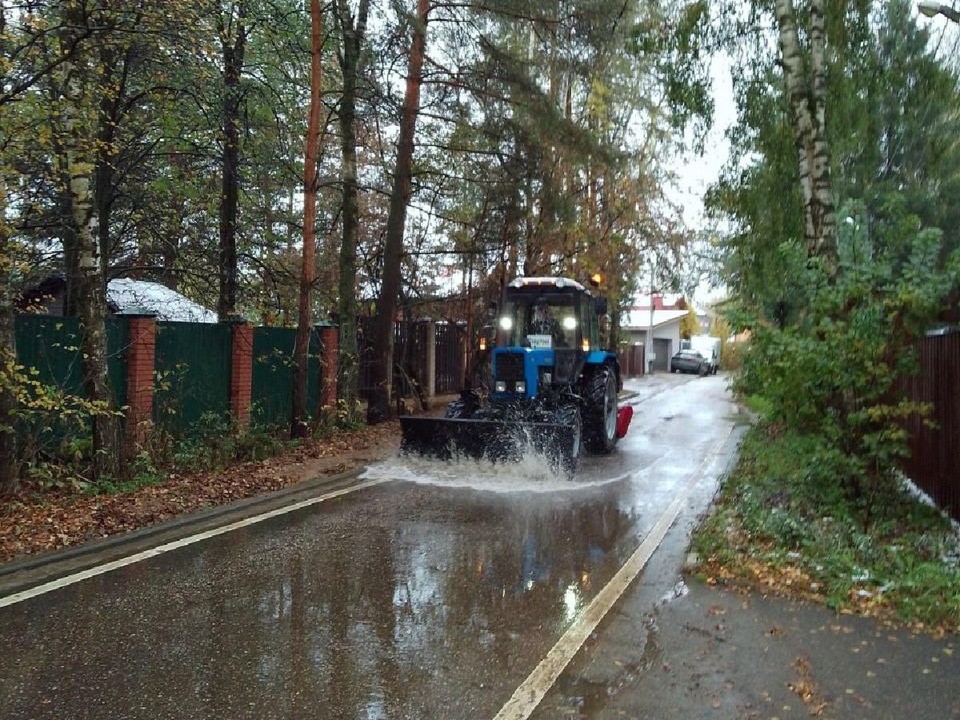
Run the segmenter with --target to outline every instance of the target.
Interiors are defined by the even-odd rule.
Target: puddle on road
[[[363,480],[393,479],[420,484],[454,488],[462,488],[501,493],[542,493],[578,491],[624,481],[631,476],[631,472],[601,479],[574,476],[570,478],[553,470],[543,456],[534,452],[528,452],[516,461],[505,463],[463,458],[447,461],[408,456],[396,456],[367,468],[359,478]]]

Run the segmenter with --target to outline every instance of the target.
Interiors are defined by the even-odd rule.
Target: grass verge
[[[942,633],[960,630],[960,538],[955,528],[935,509],[913,497],[905,486],[863,502],[848,497],[839,483],[826,482],[809,459],[817,456],[819,439],[793,434],[780,426],[761,421],[744,438],[737,467],[723,483],[712,513],[694,533],[693,548],[700,560],[694,572],[709,583],[745,583],[778,593],[822,602],[841,612],[854,612]]]

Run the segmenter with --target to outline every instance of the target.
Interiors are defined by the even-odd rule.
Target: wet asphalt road
[[[492,718],[550,648],[637,547],[677,494],[696,496],[701,506],[713,492],[718,454],[728,443],[736,419],[724,378],[658,375],[634,383],[636,413],[631,430],[612,457],[585,459],[574,481],[550,477],[537,459],[491,469],[474,463],[446,466],[397,458],[368,470],[368,477],[387,480],[382,484],[114,571],[0,610],[0,718]]]

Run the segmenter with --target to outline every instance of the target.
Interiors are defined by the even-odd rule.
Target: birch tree
[[[56,73],[62,98],[55,122],[58,132],[57,145],[61,150],[57,157],[58,170],[64,184],[64,199],[71,212],[64,220],[75,243],[76,253],[75,302],[81,333],[81,359],[87,400],[102,405],[107,411],[92,413],[93,459],[93,479],[119,475],[122,467],[120,428],[119,418],[113,410],[114,402],[108,377],[105,318],[107,308],[97,231],[98,223],[94,193],[96,89],[95,74],[89,64],[89,54],[78,54],[60,65]],[[60,52],[68,53],[91,34],[91,25],[108,23],[108,17],[93,19],[86,14],[84,4],[75,0],[66,0],[61,8],[62,22],[58,35]]]
[[[823,0],[810,0],[809,64],[805,62],[797,28],[796,16],[792,0],[775,0],[774,6],[779,33],[778,38],[797,151],[804,210],[804,233],[808,255],[822,259],[828,271],[832,273],[836,268],[836,218],[831,178],[830,157],[826,131],[826,64],[824,11]]]
[[[14,390],[16,358],[16,343],[12,283],[15,259],[11,229],[7,219],[8,207],[7,176],[13,171],[8,165],[8,153],[12,144],[9,136],[0,140],[0,495],[14,492],[17,488],[17,440],[15,432],[14,417],[17,405]],[[8,35],[7,10],[4,5],[0,10],[0,65],[2,69],[0,91],[0,121],[6,129],[10,129],[9,109],[19,94],[12,89],[18,84],[9,67],[9,58],[23,50],[13,40],[12,33]]]
[[[10,227],[6,219],[7,207],[7,194],[5,173],[0,168],[0,495],[12,493],[17,489],[17,441],[15,431],[15,413],[17,405],[14,392],[16,357],[16,338],[14,330],[13,294],[11,284],[14,260]],[[3,161],[3,148],[0,148],[0,165]],[[4,115],[0,105],[0,119]]]

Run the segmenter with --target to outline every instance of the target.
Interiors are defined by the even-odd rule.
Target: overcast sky
[[[736,121],[736,110],[733,92],[730,59],[724,54],[713,58],[711,70],[713,98],[715,105],[712,127],[704,144],[705,152],[702,156],[690,151],[674,159],[673,169],[677,176],[676,185],[668,190],[669,197],[683,207],[683,215],[689,229],[703,228],[703,197],[709,186],[716,180],[729,152],[729,144],[724,133]]]
[[[690,151],[675,158],[671,167],[676,176],[676,182],[666,190],[668,197],[682,207],[685,224],[694,231],[706,228],[706,221],[703,215],[703,198],[708,188],[718,179],[720,171],[729,156],[729,144],[725,135],[727,129],[737,120],[731,73],[732,67],[728,56],[722,53],[713,59],[711,68],[713,97],[715,105],[713,123],[704,145],[705,150],[703,155]],[[725,289],[711,289],[704,283],[694,292],[694,302],[698,304],[710,302],[726,295]]]

